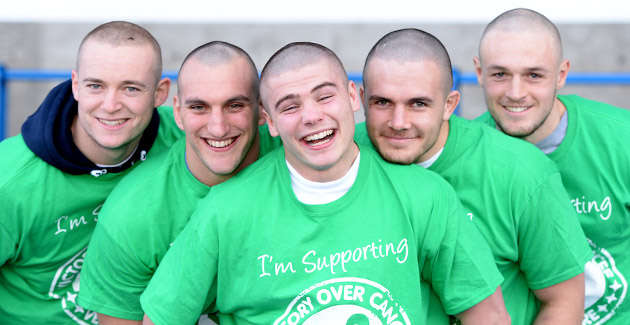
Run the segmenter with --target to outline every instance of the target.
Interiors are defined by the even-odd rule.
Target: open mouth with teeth
[[[322,131],[306,136],[301,140],[310,146],[320,146],[325,144],[329,142],[333,139],[336,134],[336,131],[332,129]]]
[[[103,125],[108,128],[117,128],[124,124],[124,123],[128,121],[128,119],[121,119],[109,120],[97,118],[98,121]]]
[[[206,143],[212,150],[217,151],[226,151],[230,149],[236,141],[236,139],[239,137],[237,136],[234,137],[221,140],[213,140],[204,138],[204,139]]]
[[[527,110],[530,108],[527,106],[502,106],[508,111],[514,113],[519,113]]]

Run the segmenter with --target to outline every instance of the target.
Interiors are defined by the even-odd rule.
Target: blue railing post
[[[0,141],[4,140],[6,133],[5,129],[7,125],[7,117],[8,115],[6,89],[7,84],[6,71],[5,67],[0,62]]]

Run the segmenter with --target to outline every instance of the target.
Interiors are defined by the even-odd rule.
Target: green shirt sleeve
[[[519,263],[530,288],[534,290],[545,288],[569,279],[584,272],[584,265],[592,257],[592,253],[588,246],[587,241],[581,228],[575,210],[569,205],[570,201],[563,186],[559,173],[555,172],[551,174],[537,187],[530,194],[530,199],[523,202],[524,210],[518,217]]]
[[[218,242],[215,229],[216,224],[214,216],[206,213],[204,208],[199,208],[193,215],[190,221],[168,251],[141,297],[141,304],[145,313],[156,325],[165,324],[195,324],[201,315],[216,300],[216,283],[218,256]]]
[[[424,268],[423,277],[431,282],[433,287],[441,301],[447,314],[454,315],[470,308],[494,293],[503,280],[497,268],[489,246],[475,226],[466,215],[453,190],[449,190],[439,194],[443,197],[441,207],[437,207],[432,218],[445,220],[444,225],[441,229],[432,229],[430,232],[437,237],[439,244],[430,252]]]
[[[81,276],[81,289],[79,295],[79,303],[83,306],[100,313],[119,318],[134,320],[142,320],[143,314],[139,299],[153,273],[153,269],[141,261],[133,252],[137,243],[130,243],[129,236],[125,236],[126,229],[119,228],[116,236],[111,236],[105,224],[98,223],[91,240]],[[138,241],[143,237],[135,236]]]

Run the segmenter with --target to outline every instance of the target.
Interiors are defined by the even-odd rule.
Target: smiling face
[[[185,63],[180,73],[178,95],[174,97],[174,114],[178,126],[184,130],[186,135],[186,160],[191,171],[197,179],[208,185],[214,185],[230,177],[256,160],[258,156],[258,125],[264,122],[260,116],[257,103],[258,99],[254,92],[251,66],[243,57],[237,57],[224,63],[215,65],[209,65],[192,58]]]
[[[362,95],[366,109],[366,123],[369,137],[383,158],[393,163],[408,164],[422,162],[430,158],[443,148],[448,135],[448,120],[459,100],[459,93],[447,91],[443,73],[435,62],[428,60],[403,62],[378,58],[373,58],[366,69],[367,76]]]
[[[556,97],[557,91],[564,86],[569,67],[569,61],[560,59],[559,44],[545,31],[532,30],[520,32],[505,31],[499,29],[488,32],[484,37],[480,47],[480,58],[474,58],[478,80],[484,91],[488,109],[502,131],[509,135],[522,138],[535,144],[547,136],[555,129],[560,120],[565,108]]]
[[[290,70],[264,78],[261,85],[261,93],[271,134],[282,138],[287,161],[304,177],[313,181],[330,181],[342,177],[351,166],[358,152],[358,147],[353,143],[354,129],[354,113],[360,109],[360,102],[353,82],[349,82],[345,79],[342,69],[326,58],[321,59],[297,69]]]
[[[75,143],[82,153],[92,161],[99,164],[116,164],[131,154],[139,142],[143,132],[149,123],[155,107],[162,104],[168,95],[169,79],[158,81],[155,76],[155,68],[156,60],[153,48],[149,45],[135,46],[116,46],[90,39],[83,45],[80,54],[78,71],[72,71],[72,87],[74,96],[78,103],[78,114],[72,126],[72,132]]]

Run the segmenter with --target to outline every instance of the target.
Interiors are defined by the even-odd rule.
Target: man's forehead
[[[180,72],[180,76],[178,80],[178,89],[180,93],[197,96],[207,95],[231,93],[235,96],[238,95],[249,95],[253,91],[252,86],[252,79],[253,75],[250,70],[249,66],[245,63],[235,60],[216,65],[211,65],[191,59],[184,66]]]
[[[365,70],[368,76],[364,85],[366,90],[378,88],[383,89],[390,88],[395,91],[395,87],[391,87],[390,83],[394,83],[399,87],[404,84],[406,89],[401,89],[396,93],[412,90],[418,91],[427,87],[427,82],[431,82],[431,87],[435,83],[441,84],[444,80],[443,75],[444,72],[436,61],[429,58],[425,58],[417,60],[406,60],[404,61],[392,59],[375,57],[368,64],[368,69]]]
[[[270,76],[266,76],[263,80],[263,86],[269,90],[280,90],[280,88],[289,88],[298,89],[309,92],[320,84],[325,83],[333,84],[339,86],[341,80],[343,79],[340,72],[338,73],[332,64],[325,60],[320,60],[296,69],[287,70]]]
[[[79,61],[84,62],[89,61],[94,58],[110,55],[115,55],[119,52],[123,52],[127,55],[134,55],[138,57],[150,57],[152,61],[155,61],[155,56],[153,48],[148,44],[140,44],[136,45],[124,44],[116,45],[109,42],[91,39],[84,43],[79,54]],[[145,62],[149,64],[154,62]]]
[[[480,55],[483,57],[491,56],[496,57],[501,57],[513,50],[518,50],[528,52],[535,55],[540,54],[553,55],[554,60],[559,52],[557,46],[558,46],[553,37],[550,33],[540,30],[541,31],[532,30],[520,32],[500,30],[494,30],[486,34],[480,45]]]

